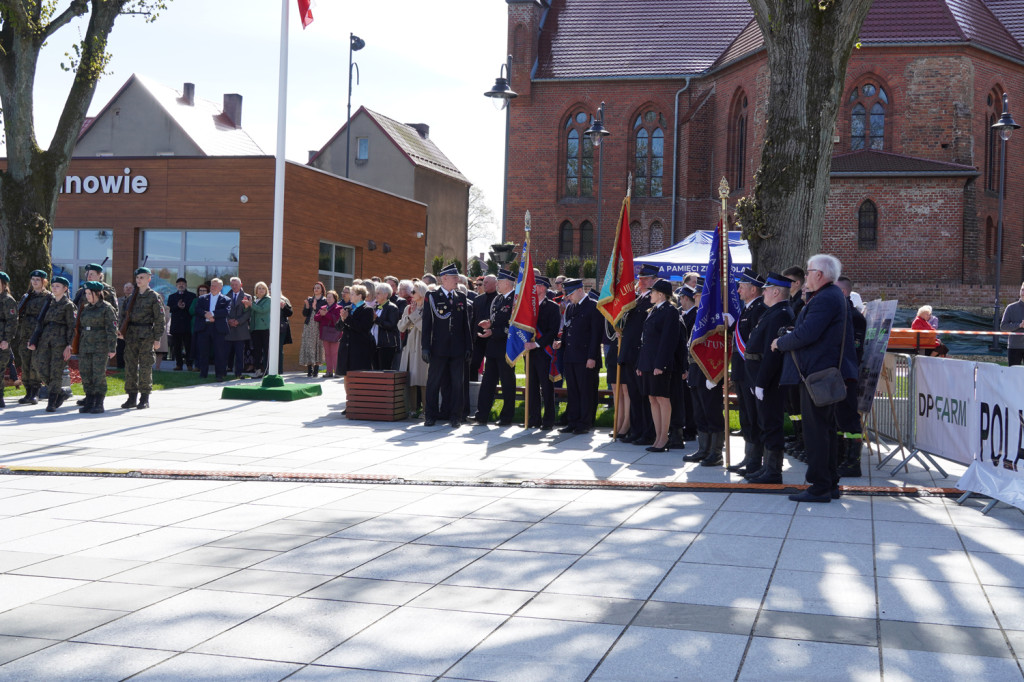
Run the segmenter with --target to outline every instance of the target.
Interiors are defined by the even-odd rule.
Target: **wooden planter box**
[[[346,401],[346,415],[349,419],[381,421],[400,421],[407,419],[408,411],[405,400],[405,392],[408,376],[408,372],[384,371],[356,371],[347,373],[345,377]]]

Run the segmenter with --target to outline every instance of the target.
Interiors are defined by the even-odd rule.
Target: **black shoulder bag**
[[[799,367],[795,351],[791,351],[795,367],[808,392],[811,399],[817,407],[823,407],[841,402],[847,398],[846,384],[840,369],[845,349],[845,331],[849,313],[848,309],[843,311],[843,326],[842,343],[839,358],[839,366],[827,368],[810,374],[805,377]]]

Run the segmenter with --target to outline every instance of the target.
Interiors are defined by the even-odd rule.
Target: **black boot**
[[[146,409],[150,407],[149,402],[149,393],[141,393],[140,398],[138,402],[137,409]]]
[[[52,413],[56,412],[56,408],[57,396],[54,392],[49,392],[47,406],[44,411]]]
[[[782,484],[782,468],[783,452],[780,450],[767,450],[764,454],[764,459],[765,465],[763,471],[760,475],[748,479],[748,482],[754,484]]]
[[[93,404],[94,398],[93,394],[86,394],[84,398],[79,402],[83,405],[78,409],[79,413],[88,413],[91,409]]]
[[[68,395],[63,388],[56,391],[55,396],[56,401],[54,406],[59,409],[67,399]]]
[[[795,437],[790,447],[786,449],[786,453],[800,461],[806,461],[805,446],[803,435],[802,420],[799,419],[792,421],[794,432]]]
[[[762,455],[761,444],[748,441],[745,441],[744,454],[744,458],[740,463],[727,467],[727,470],[733,473],[744,474],[758,470],[761,466]]]
[[[86,396],[76,402],[77,405],[81,406],[85,406],[89,403],[87,403],[89,397],[87,393]]]
[[[711,437],[708,455],[699,462],[700,466],[709,467],[721,466],[724,462],[723,453],[725,442],[725,434],[721,431],[717,431],[710,434]]]
[[[17,401],[20,404],[27,404],[34,405],[38,404],[38,399],[39,387],[32,387],[26,386],[26,395]]]
[[[4,399],[4,389],[2,385],[2,382],[0,382],[0,409],[2,409],[6,407]]]
[[[670,448],[677,449],[685,447],[685,439],[683,435],[683,429],[680,427],[670,429],[668,445]]]
[[[137,400],[138,392],[128,392],[128,397],[126,402],[121,405],[121,408],[126,409],[136,408],[138,403],[137,404]]]
[[[104,409],[103,404],[105,396],[100,394],[95,394],[93,397],[93,402],[90,410],[89,411],[90,414],[100,414],[104,413]]]
[[[307,377],[310,378],[313,376],[313,370],[312,365],[307,365]]]
[[[838,468],[838,475],[842,478],[856,478],[862,476],[861,461],[861,454],[863,446],[862,438],[846,438],[843,452],[843,456]]]
[[[697,432],[697,450],[694,452],[683,457],[683,462],[697,462],[702,460],[708,455],[711,439],[711,434],[706,432]]]

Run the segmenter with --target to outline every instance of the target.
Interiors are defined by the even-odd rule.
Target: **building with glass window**
[[[596,255],[607,258],[628,177],[632,175],[632,231],[634,254],[663,249],[699,229],[711,229],[718,219],[718,180],[726,176],[732,189],[731,203],[751,193],[763,138],[768,85],[767,60],[761,34],[746,0],[656,2],[647,0],[507,0],[511,86],[519,95],[511,104],[508,216],[532,211],[536,259]],[[860,33],[861,48],[850,58],[834,140],[831,189],[823,249],[840,257],[861,293],[932,303],[991,304],[997,247],[999,140],[989,127],[1001,116],[1001,93],[1008,92],[1019,122],[1024,112],[1024,0],[875,0]],[[1012,171],[1023,166],[1024,142],[1014,138],[1008,145],[1002,272],[1004,285],[1018,285],[1024,275],[1024,200]],[[586,133],[604,101],[603,127],[611,133],[596,150]],[[512,221],[505,227],[511,239],[521,240],[523,228]]]
[[[186,277],[190,291],[213,278],[239,277],[250,294],[259,280],[270,284],[271,272],[275,159],[264,154],[241,128],[241,96],[225,95],[223,107],[197,98],[189,83],[179,92],[134,76],[84,128],[58,202],[52,250],[54,272],[68,275],[77,290],[87,263],[105,261],[106,278],[120,294],[125,283],[133,282],[132,271],[143,262],[154,272],[153,288],[165,295],[174,290],[177,277]],[[376,189],[302,164],[286,163],[282,291],[297,307],[292,322],[295,345],[285,347],[286,368],[296,363],[302,322],[301,303],[318,280],[337,290],[357,278],[391,274],[402,277],[422,275],[428,210],[425,204]]]

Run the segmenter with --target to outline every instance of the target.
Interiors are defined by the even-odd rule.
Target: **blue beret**
[[[7,283],[11,282],[10,277],[6,272],[0,271],[0,281],[2,281],[6,283]]]
[[[86,289],[94,292],[101,293],[104,289],[103,283],[96,281],[86,281],[83,285]]]
[[[48,274],[44,271],[36,269],[38,270],[34,270],[30,273],[30,277],[38,277],[44,279],[48,278]]]
[[[90,263],[85,266],[85,270],[90,270],[99,273],[103,273],[103,266],[99,264],[95,263]]]
[[[61,284],[67,288],[70,288],[70,282],[67,278],[60,276],[55,276],[52,281],[52,284]]]

